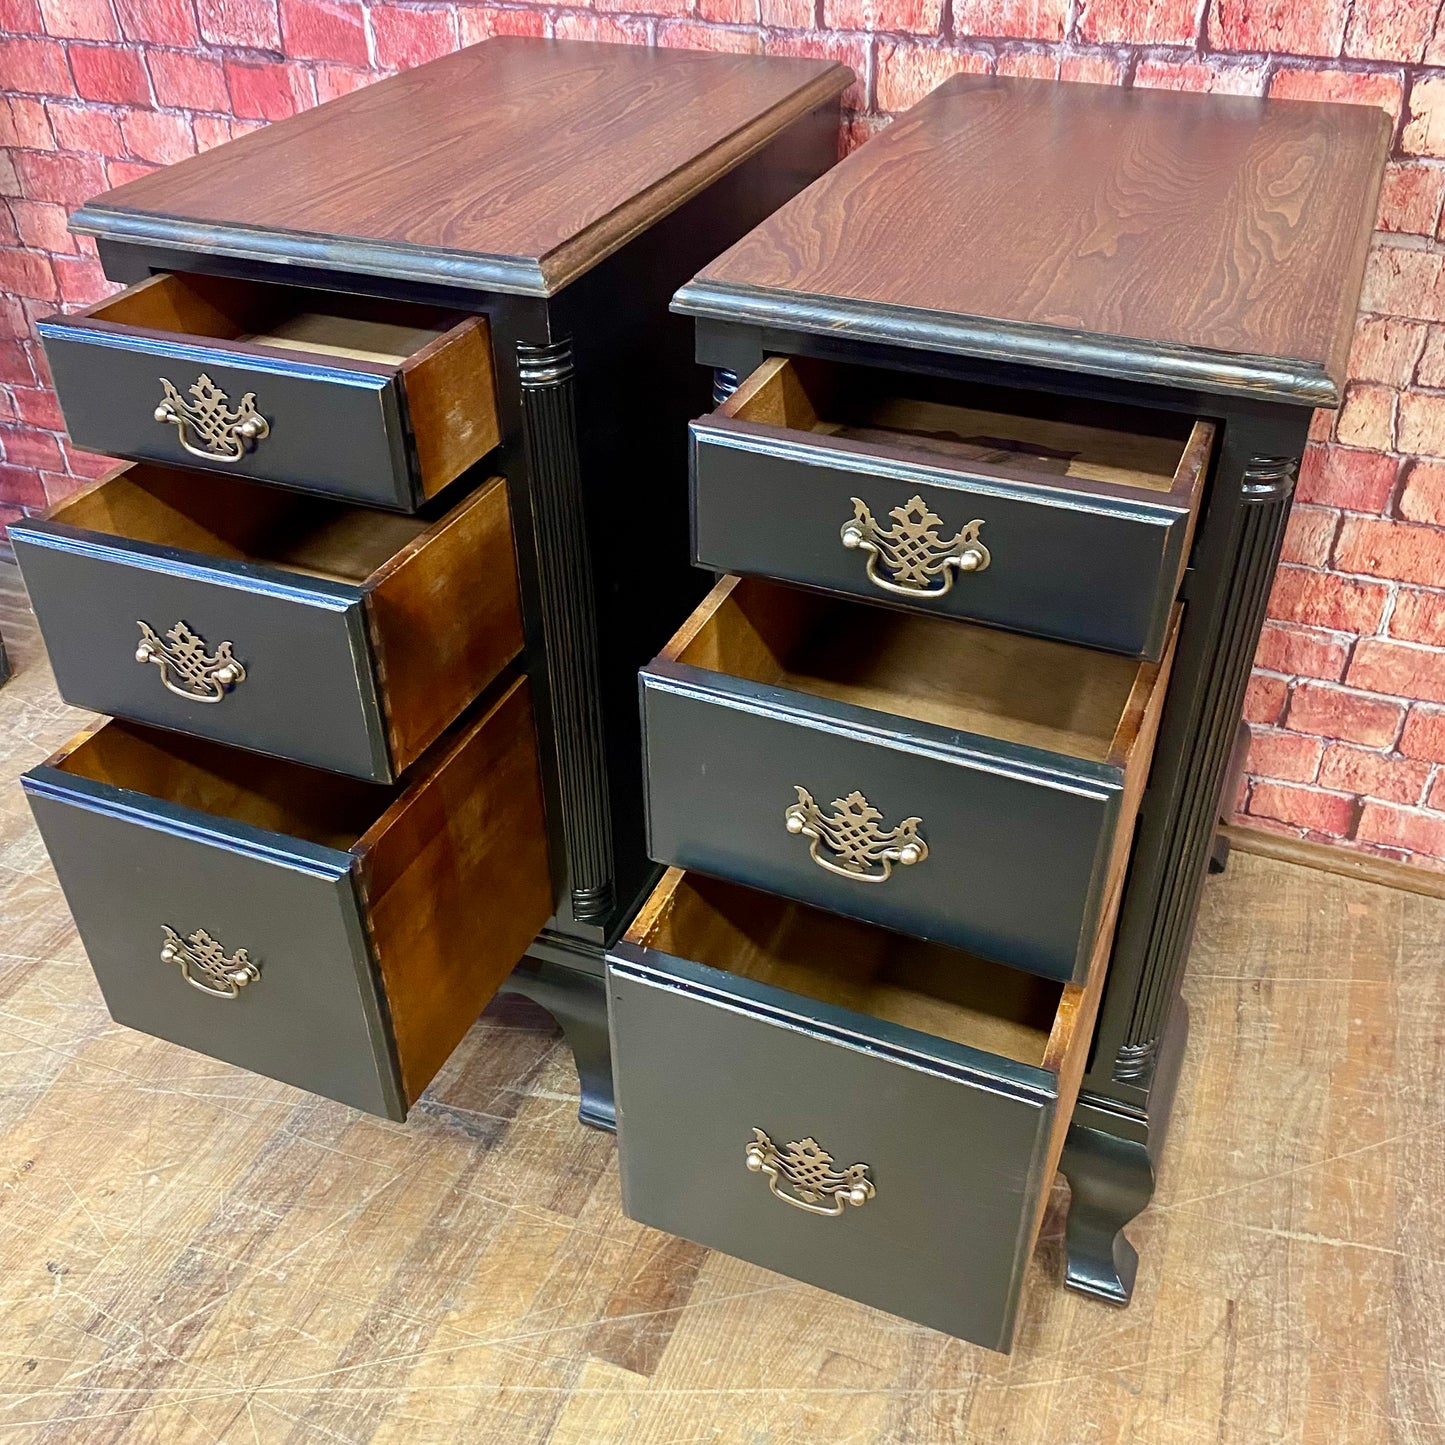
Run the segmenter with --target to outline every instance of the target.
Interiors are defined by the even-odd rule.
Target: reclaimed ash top
[[[847,68],[833,62],[500,37],[385,80],[106,192],[77,212],[72,228],[101,238],[535,295],[552,295],[761,147],[805,112],[838,96],[854,78]]]
[[[1370,107],[957,75],[757,227],[681,290],[673,309],[696,315],[1165,384],[1329,406],[1339,402],[1390,133],[1386,115]]]

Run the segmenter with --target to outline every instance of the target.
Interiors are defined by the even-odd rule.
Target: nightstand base
[[[1161,1043],[1153,1084],[1143,1117],[1100,1098],[1080,1097],[1059,1168],[1070,1184],[1071,1195],[1066,1224],[1066,1286],[1119,1306],[1127,1305],[1132,1297],[1140,1255],[1123,1231],[1149,1204],[1154,1193],[1158,1160],[1162,1153],[1188,1033],[1188,1007],[1181,997],[1173,1008]]]

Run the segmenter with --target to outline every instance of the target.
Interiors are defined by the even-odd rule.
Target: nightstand
[[[709,390],[667,299],[693,270],[833,164],[844,68],[833,63],[500,38],[371,86],[97,197],[72,218],[124,292],[40,326],[72,440],[128,462],[13,536],[65,699],[117,718],[33,770],[25,784],[109,1006],[120,1021],[365,1109],[401,1118],[498,988],[528,993],[558,1015],[578,1056],[584,1120],[611,1123],[601,955],[657,876],[644,849],[634,674],[705,588],[687,563],[684,435]]]
[[[1185,1037],[1180,981],[1254,651],[1313,408],[1338,405],[1389,136],[1388,119],[1366,108],[956,76],[703,269],[673,302],[697,327],[697,359],[713,370],[719,406],[692,426],[692,560],[724,579],[641,675],[650,848],[672,870],[608,958],[623,1198],[632,1217],[996,1349],[1010,1347],[1024,1270],[1057,1168],[1069,1178],[1068,1283],[1109,1300],[1128,1300],[1138,1259],[1121,1231],[1150,1198]]]

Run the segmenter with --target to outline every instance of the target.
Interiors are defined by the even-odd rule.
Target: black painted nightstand
[[[696,320],[698,361],[714,369],[717,409],[692,426],[692,557],[726,577],[642,675],[650,848],[673,870],[608,958],[624,1200],[633,1217],[995,1348],[1009,1348],[1025,1266],[1056,1168],[1069,1178],[1068,1283],[1107,1299],[1128,1300],[1138,1259],[1121,1231],[1150,1196],[1187,1026],[1179,985],[1256,641],[1313,407],[1337,405],[1388,142],[1388,121],[1372,109],[957,76],[744,238],[680,291],[673,309]]]
[[[644,851],[634,674],[706,587],[685,555],[684,426],[708,396],[668,297],[695,268],[832,165],[846,68],[830,63],[507,38],[462,51],[98,196],[74,217],[123,293],[41,326],[67,423],[78,445],[133,460],[14,535],[63,696],[118,718],[35,769],[26,784],[110,1008],[121,1021],[361,1107],[401,1118],[497,989],[527,993],[558,1015],[578,1056],[584,1120],[612,1122],[601,956],[658,874]]]

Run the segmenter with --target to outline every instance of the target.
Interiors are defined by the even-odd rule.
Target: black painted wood
[[[816,332],[845,334],[882,347],[912,347],[925,354],[944,353],[990,359],[997,363],[1084,372],[1128,384],[1163,384],[1212,394],[1243,395],[1295,405],[1333,407],[1340,403],[1340,387],[1317,367],[1278,357],[1196,351],[1128,336],[1103,336],[962,314],[795,293],[784,297],[764,289],[698,278],[677,292],[675,309],[701,321],[745,322],[770,331],[804,327]]]
[[[712,570],[767,576],[947,616],[962,617],[1157,661],[1165,644],[1191,511],[1187,501],[1156,491],[1052,477],[1033,482],[1020,475],[957,468],[891,455],[882,447],[714,416],[693,423],[691,461],[693,560]],[[946,595],[912,602],[883,591],[868,581],[865,553],[844,547],[839,533],[854,515],[854,497],[863,500],[883,526],[891,510],[919,497],[944,521],[939,532],[948,537],[976,518],[984,521],[979,535],[992,557],[987,570],[958,575]]]
[[[835,162],[839,94],[849,73],[829,64],[693,57],[682,64],[618,47],[516,43],[564,69],[587,68],[605,99],[583,107],[585,124],[563,132],[516,103],[518,73],[504,68],[502,89],[482,98],[502,108],[592,181],[606,173],[598,146],[625,145],[662,184],[616,194],[606,235],[589,236],[586,253],[539,285],[535,259],[523,285],[505,257],[431,244],[391,245],[363,232],[257,232],[226,213],[209,223],[161,205],[153,215],[99,201],[76,216],[75,227],[96,235],[107,277],[133,284],[168,270],[418,302],[488,317],[493,334],[501,444],[492,469],[505,474],[514,522],[557,912],[538,944],[542,956],[516,975],[561,1018],[579,1062],[585,1120],[610,1127],[611,1097],[602,984],[602,944],[618,932],[658,873],[644,851],[635,675],[706,587],[686,552],[685,423],[704,409],[707,387],[691,364],[691,323],[669,314],[666,301],[684,278]],[[229,471],[287,486],[327,491],[392,510],[413,510],[418,496],[403,393],[391,367],[346,361],[320,368],[247,345],[149,337],[142,352],[116,328],[57,318],[44,327],[62,371],[101,381],[100,395],[80,394],[75,437],[80,445],[197,469],[202,463],[179,450],[175,429],[154,421],[162,362],[195,368],[171,379],[182,391],[202,368],[234,398],[252,389],[273,433]],[[324,705],[305,687],[292,687],[294,707],[308,709],[308,753],[279,740],[275,751],[345,772],[334,714],[346,701],[329,681]],[[232,616],[229,588],[256,607],[273,592],[257,569],[223,566],[204,582],[224,634]],[[348,149],[349,198],[385,221],[417,222],[389,205],[366,147]],[[427,187],[436,202],[424,226],[453,230],[458,201],[446,178],[466,171],[465,149],[434,152]],[[756,91],[725,84],[711,97],[644,78],[625,102],[606,80],[620,69],[739,80]],[[562,387],[523,397],[540,378],[529,360],[570,336],[572,368]],[[126,568],[170,573],[180,603],[195,608],[193,578],[171,558],[125,559]],[[543,187],[522,210],[544,223],[566,219],[571,199]],[[570,686],[577,656],[593,658],[581,706],[558,705],[553,686]],[[549,502],[562,507],[566,546],[553,550],[538,541]],[[380,114],[365,104],[392,138],[414,132],[414,114]],[[449,97],[459,123],[475,128],[476,96]],[[554,563],[572,570],[577,587],[545,586]],[[333,596],[329,585],[307,583],[317,608]],[[304,439],[311,452],[277,450],[277,438]],[[598,128],[597,117],[620,103],[625,118]],[[223,171],[235,161],[235,146],[211,154]],[[238,205],[264,193],[251,184],[231,194]],[[279,143],[280,127],[253,141],[264,151]],[[367,656],[357,651],[355,688],[362,686]],[[505,228],[515,219],[505,204],[492,218]],[[75,551],[45,536],[50,553]],[[351,617],[348,588],[336,607]],[[309,641],[299,620],[286,632]],[[169,192],[171,171],[155,182]]]
[[[1113,1105],[1097,1095],[1078,1098],[1059,1165],[1070,1186],[1070,1203],[1066,1226],[1066,1285],[1115,1305],[1127,1305],[1133,1293],[1139,1254],[1124,1232],[1126,1226],[1148,1206],[1154,1190],[1158,1163],[1164,1147],[1188,1031],[1188,1009],[1179,996],[1153,1056],[1147,1111]]]
[[[1117,957],[1128,957],[1134,995],[1123,1036],[1100,1035],[1114,1052],[1114,1082],[1147,1085],[1168,1008],[1177,991],[1219,813],[1221,797],[1237,735],[1244,694],[1263,622],[1304,442],[1303,417],[1260,434],[1240,425],[1228,433],[1211,505],[1217,510],[1204,543],[1211,551],[1224,544],[1228,569],[1211,569],[1208,588],[1194,590],[1179,647],[1181,673],[1161,721],[1161,738],[1168,746],[1165,765],[1153,773],[1154,797],[1142,825],[1140,862],[1133,879],[1137,893],[1121,916]],[[1280,450],[1254,450],[1272,443]]]
[[[1092,1129],[1129,1144],[1135,1153],[1158,1152],[1167,1130],[1184,1034],[1169,1023],[1181,1007],[1178,996],[1210,845],[1209,804],[1217,808],[1228,754],[1228,729],[1205,739],[1212,718],[1237,721],[1263,614],[1251,616],[1277,565],[1280,517],[1287,519],[1289,497],[1245,496],[1245,472],[1253,457],[1275,457],[1299,463],[1312,413],[1305,407],[1238,400],[1223,405],[1208,394],[1142,382],[1130,384],[1088,372],[1007,366],[986,359],[875,346],[807,330],[702,321],[695,337],[700,365],[750,374],[771,353],[922,371],[975,385],[990,383],[1112,404],[1122,402],[1211,419],[1216,427],[1216,447],[1181,593],[1185,602],[1171,686],[1165,700],[1089,1063],[1073,1117],[1075,1130]],[[1067,1281],[1074,1288],[1113,1271],[1113,1238],[1148,1202],[1131,1187],[1116,1197],[1137,1201],[1115,1214],[1107,1252],[1090,1251],[1103,1226],[1070,1235]],[[1108,1173],[1114,1155],[1094,1150],[1077,1154],[1078,1166]],[[1117,1303],[1127,1302],[1130,1287],[1115,1274],[1109,1296]],[[1105,1183],[1090,1184],[1099,1199]],[[1269,528],[1258,525],[1272,511]]]
[[[213,469],[400,511],[414,511],[423,498],[410,451],[399,373],[395,367],[351,359],[334,365],[181,336],[172,338],[87,320],[53,317],[38,324],[70,437],[83,450],[192,468]],[[184,450],[176,426],[155,419],[165,376],[183,397],[201,373],[211,378],[235,407],[246,393],[255,393],[255,406],[269,424],[270,432],[235,462],[212,460]]]
[[[1041,1191],[1050,1125],[1056,1106],[1056,1079],[1046,1071],[811,1000],[682,959],[620,943],[608,955],[608,982],[624,1207],[631,1218],[991,1348],[1008,1349]],[[837,1218],[820,1218],[784,1204],[744,1162],[756,1127],[780,1146],[811,1137],[834,1156],[838,1168],[866,1162],[877,1196]]]
[[[385,1007],[375,974],[348,853],[220,818],[40,765],[21,780],[108,1008],[117,1022],[360,1109],[399,1120],[406,1117]],[[167,926],[184,938],[203,928],[230,953],[244,947],[261,974],[233,999],[216,998],[188,985],[177,966],[160,959]]]
[[[506,443],[497,464],[509,479],[528,634],[528,668],[533,680],[548,792],[558,930],[597,948],[619,933],[657,877],[646,851],[636,671],[653,657],[710,584],[689,562],[687,534],[687,423],[708,408],[708,381],[692,363],[692,324],[666,309],[677,280],[830,166],[836,157],[836,104],[814,109],[743,163],[544,304],[524,298],[491,298],[489,314],[498,369],[498,395]],[[547,346],[562,336],[571,338],[576,483],[591,581],[602,752],[556,708],[548,672],[546,626],[565,638],[576,633],[576,620],[548,617],[568,589],[546,575],[538,479],[521,443],[523,409],[518,346]],[[610,835],[611,909],[588,919],[576,917],[560,787],[561,772],[583,754],[592,759],[590,789],[604,797]]]
[[[1119,768],[980,736],[659,659],[641,673],[650,853],[657,861],[727,878],[1062,980],[1081,978],[1091,950],[1123,786]],[[808,838],[788,832],[784,817],[804,787],[824,811],[857,789],[882,813],[885,830],[915,815],[930,853],[918,864],[894,867],[887,881],[872,883],[843,878],[812,861]]]
[[[884,150],[866,147],[683,288],[673,305],[697,320],[697,359],[718,378],[720,396],[771,356],[799,357],[1035,391],[1056,398],[1138,406],[1214,422],[1217,446],[1179,596],[1184,604],[1178,649],[1136,832],[1104,997],[1061,1166],[1073,1189],[1067,1236],[1068,1284],[1117,1304],[1129,1300],[1137,1257],[1122,1230],[1149,1203],[1186,1033],[1179,985],[1228,773],[1228,760],[1313,405],[1336,405],[1387,138],[1377,122],[1336,108],[1142,99],[1102,89],[971,80],[946,87],[891,130]],[[817,525],[805,486],[824,491],[832,508],[882,469],[809,436],[806,475],[792,441],[760,447],[734,424],[718,437],[710,417],[697,427],[695,556],[702,562],[835,591],[849,590],[828,550],[842,513],[813,552],[793,535]],[[1335,188],[1335,203],[1321,206],[1319,184],[1300,190],[1306,204],[1281,208],[1280,192],[1232,182],[1219,193],[1194,185],[1200,156],[1210,154],[1210,183],[1287,154]],[[1058,170],[1022,231],[1009,158],[1032,145],[1047,165],[1065,151],[1081,163]],[[1052,599],[1048,587],[1069,585],[1070,561],[1053,552],[1045,590],[1032,600],[1048,630],[1073,612],[1093,623],[1088,596]],[[906,218],[924,214],[990,238],[977,253],[911,241]],[[1190,275],[1188,238],[1208,233],[1226,237],[1210,254],[1230,258],[1215,286]],[[1070,237],[1099,219],[1138,231],[1139,246],[1080,249]],[[1144,556],[1103,547],[1102,588],[1130,587]],[[1160,128],[1149,144],[1134,144],[1117,123],[1126,112]],[[998,885],[1015,909],[1032,910],[1038,901],[1019,876]],[[917,489],[948,522],[950,496],[920,471]],[[1093,630],[1053,634],[1112,648],[1118,639]],[[1127,193],[1091,181],[1132,171]],[[1311,275],[1295,305],[1271,303]],[[625,1143],[627,1079],[619,1085]],[[980,619],[1020,626],[1002,611]],[[1262,233],[1290,240],[1260,249]],[[898,486],[885,505],[908,499]]]
[[[231,561],[109,536],[57,522],[36,520],[16,524],[10,532],[61,695],[72,704],[280,756],[328,770],[382,782],[393,778],[362,593],[356,586],[239,561]],[[135,660],[143,620],[160,636],[181,620],[213,647],[228,640],[246,669],[246,678],[213,704],[182,697],[166,689],[157,666]]]
[[[561,829],[567,857],[571,915],[578,923],[595,924],[609,918],[615,906],[610,808],[603,768],[604,750],[595,602],[584,516],[574,388],[573,347],[567,338],[545,346],[519,345],[517,359],[541,598],[543,638],[551,711],[570,745],[558,753],[558,790]]]
[[[605,994],[593,960],[587,959],[588,968],[572,966],[579,961],[574,940],[549,939],[544,933],[504,985],[501,992],[518,994],[531,1000],[552,1014],[573,1054],[579,1085],[578,1121],[591,1127],[610,1131],[616,1128],[612,1067]]]

